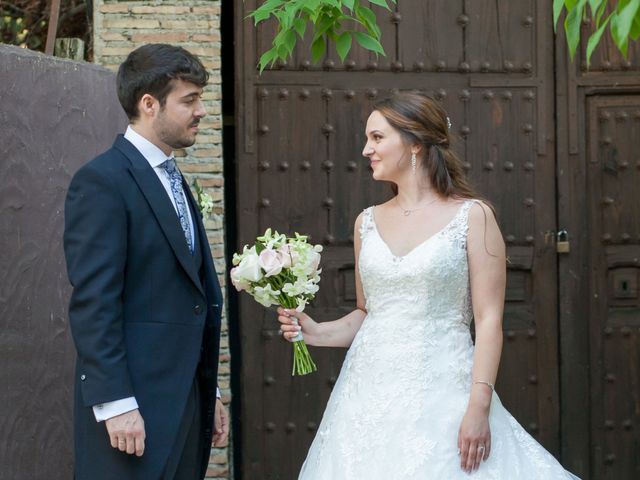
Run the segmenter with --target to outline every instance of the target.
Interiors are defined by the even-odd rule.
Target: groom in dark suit
[[[224,445],[228,434],[228,417],[217,392],[217,373],[222,299],[200,211],[173,158],[173,150],[190,146],[195,142],[199,122],[206,114],[200,97],[209,77],[200,60],[182,48],[154,43],[134,50],[120,67],[117,78],[118,97],[131,122],[125,134],[117,137],[112,148],[83,166],[74,176],[66,198],[64,245],[69,278],[74,288],[68,313],[78,356],[75,379],[75,479],[80,480],[196,480],[204,477],[212,443]]]

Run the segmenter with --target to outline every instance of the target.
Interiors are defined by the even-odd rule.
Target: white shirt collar
[[[173,152],[168,156],[164,154],[160,148],[155,145],[138,133],[129,125],[124,135],[124,138],[131,142],[140,152],[153,168],[158,167],[168,159],[173,157]]]

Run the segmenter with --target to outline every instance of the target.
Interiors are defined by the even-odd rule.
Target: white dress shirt
[[[173,152],[168,156],[163,153],[162,150],[138,133],[129,125],[123,137],[131,142],[149,163],[158,177],[164,188],[177,214],[177,207],[171,189],[170,180],[162,164],[168,159],[173,157]],[[134,396],[93,406],[94,415],[97,421],[100,422],[133,410],[137,409],[138,405]],[[191,238],[194,239],[194,228],[193,219],[189,208],[187,208],[187,213],[189,221]],[[220,398],[220,393],[217,389],[217,397]],[[188,204],[185,194],[185,203]]]

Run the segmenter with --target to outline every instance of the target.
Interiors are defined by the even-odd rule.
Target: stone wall
[[[208,114],[201,122],[197,143],[193,147],[175,153],[182,171],[190,183],[196,180],[213,198],[216,204],[212,215],[206,222],[208,237],[221,284],[224,289],[226,270],[224,244],[224,188],[222,146],[221,86],[220,0],[163,0],[141,1],[95,0],[94,5],[94,61],[115,71],[130,51],[143,44],[160,42],[179,45],[198,55],[211,75],[209,84],[206,88],[203,98]],[[223,335],[221,341],[220,370],[219,381],[223,399],[228,408],[230,403],[230,377],[228,332],[226,314],[223,318]],[[231,479],[231,448],[212,449],[207,479]]]

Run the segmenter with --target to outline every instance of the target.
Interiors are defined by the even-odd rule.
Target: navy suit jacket
[[[194,379],[199,382],[203,423],[202,473],[206,470],[213,431],[222,296],[199,210],[187,185],[183,184],[194,222],[194,234],[203,255],[199,269],[189,250],[175,210],[164,188],[149,163],[129,141],[120,134],[111,149],[83,166],[72,179],[66,199],[64,245],[68,273],[73,289],[69,310],[70,325],[77,350],[74,421],[76,451],[75,473],[78,480],[135,479],[154,480],[159,478],[174,444],[188,396]],[[92,406],[130,396],[136,396],[146,429],[146,448],[143,456],[127,455],[111,447],[104,423],[96,423]]]

